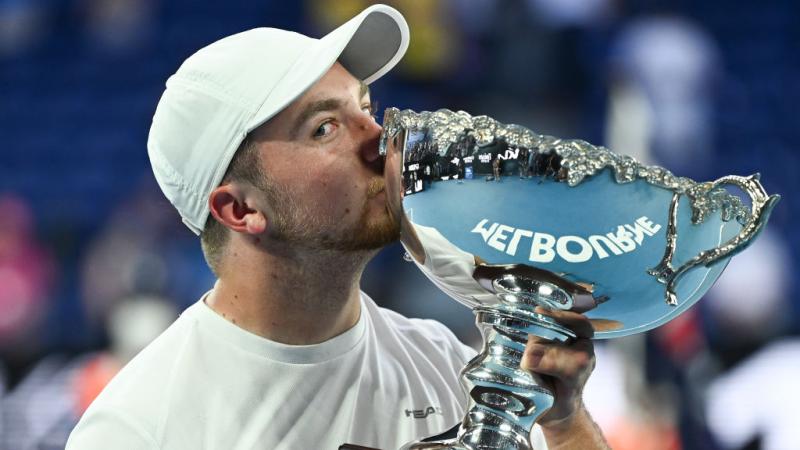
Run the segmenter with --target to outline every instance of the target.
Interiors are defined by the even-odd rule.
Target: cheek
[[[359,212],[358,207],[365,202],[365,187],[361,186],[348,172],[336,170],[319,170],[309,172],[309,178],[305,197],[311,203],[314,210],[334,220],[344,219]]]
[[[359,188],[356,182],[346,176],[341,176],[337,177],[328,177],[320,179],[319,190],[317,194],[320,204],[320,209],[327,211],[334,216],[341,217],[352,212],[359,202],[363,202],[363,197],[359,192]]]
[[[360,217],[366,198],[366,183],[358,177],[363,175],[356,171],[351,161],[339,155],[323,152],[311,156],[307,149],[292,149],[294,158],[288,159],[283,152],[280,167],[273,165],[277,172],[273,177],[287,188],[291,202],[286,208],[298,210],[321,219],[331,226],[340,221],[349,222],[348,217]]]

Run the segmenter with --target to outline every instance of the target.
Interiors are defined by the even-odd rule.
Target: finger
[[[533,337],[526,346],[520,366],[524,370],[553,377],[571,384],[579,384],[589,376],[595,365],[595,358],[592,340],[586,339],[578,339],[568,344],[541,341],[537,338]]]
[[[568,328],[574,332],[578,338],[584,338],[589,339],[593,337],[594,333],[594,329],[588,318],[584,315],[571,311],[553,310],[541,307],[537,307],[534,312],[551,317],[556,320],[559,324]]]

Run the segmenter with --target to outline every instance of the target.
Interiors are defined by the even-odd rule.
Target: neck
[[[266,252],[263,248],[238,246],[230,249],[229,255],[237,255],[223,262],[224,269],[206,302],[216,312],[243,329],[277,342],[296,345],[305,345],[323,342],[345,332],[356,324],[360,316],[360,296],[359,281],[364,268],[374,252],[340,252],[299,249]]]

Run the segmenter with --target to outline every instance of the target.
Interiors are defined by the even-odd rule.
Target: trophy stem
[[[538,377],[519,367],[529,335],[533,334],[547,339],[564,342],[575,338],[575,334],[549,317],[524,309],[500,306],[475,308],[476,322],[483,336],[483,349],[461,372],[461,383],[469,397],[467,412],[455,439],[439,442],[418,442],[404,446],[402,450],[445,449],[485,450],[492,449],[517,450],[533,450],[530,440],[530,434],[535,422],[553,406],[554,395],[542,385]]]
[[[554,402],[554,395],[541,384],[539,378],[520,367],[529,333],[552,340],[567,341],[575,335],[546,316],[519,310],[509,310],[501,308],[476,309],[476,322],[481,331],[484,342],[482,352],[468,364],[462,372],[462,383],[469,393],[470,397],[467,414],[462,424],[459,440],[464,447],[472,450],[494,448],[521,450],[531,450],[530,434],[535,422],[550,409]]]

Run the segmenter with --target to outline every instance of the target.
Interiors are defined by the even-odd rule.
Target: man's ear
[[[233,231],[254,235],[263,233],[266,229],[267,219],[263,211],[255,206],[255,197],[250,196],[252,190],[238,183],[232,182],[220,186],[213,190],[209,196],[209,209],[214,218]]]

